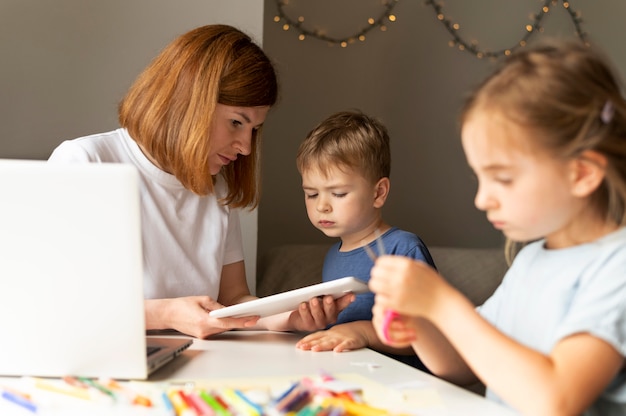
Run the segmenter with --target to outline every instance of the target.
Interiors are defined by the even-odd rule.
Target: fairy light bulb
[[[288,0],[275,0],[278,9],[278,13],[273,20],[277,23],[282,23],[282,27],[283,31],[287,31],[292,28],[298,33],[298,39],[302,41],[308,38],[315,38],[324,41],[330,46],[338,45],[344,48],[359,41],[364,42],[366,38],[366,33],[375,28],[379,28],[383,32],[387,31],[387,26],[382,22],[386,19],[390,22],[396,22],[397,16],[391,13],[394,7],[399,0],[384,0],[380,2],[384,7],[383,12],[377,17],[370,17],[366,20],[367,26],[357,31],[353,34],[340,39],[334,38],[318,30],[307,29],[303,24],[306,18],[300,14],[294,21],[285,13],[284,6],[288,5]]]

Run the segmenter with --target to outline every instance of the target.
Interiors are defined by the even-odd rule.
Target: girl
[[[469,164],[477,176],[479,185],[474,204],[486,213],[488,220],[512,242],[526,243],[516,257],[498,290],[478,309],[426,264],[395,256],[381,256],[372,269],[370,287],[375,292],[374,325],[380,337],[388,326],[392,346],[411,345],[433,373],[460,385],[480,380],[488,387],[487,396],[506,403],[527,415],[626,415],[626,226],[626,106],[616,79],[602,55],[579,43],[546,43],[514,54],[469,97],[462,113],[462,143]],[[400,314],[389,323],[390,310]]]
[[[147,329],[173,329],[201,338],[233,328],[249,328],[253,326],[277,330],[316,330],[334,322],[338,313],[352,298],[347,296],[335,302],[329,296],[321,302],[315,298],[293,313],[269,317],[257,322],[258,317],[230,318],[219,319],[208,316],[207,311],[252,299],[246,281],[239,219],[236,208],[255,207],[258,202],[258,163],[262,125],[270,108],[277,101],[278,89],[274,68],[268,57],[247,35],[233,27],[225,25],[207,25],[185,33],[169,44],[138,77],[119,106],[120,129],[67,141],[56,148],[49,159],[50,163],[126,163],[134,165],[140,173],[144,269],[145,308]]]

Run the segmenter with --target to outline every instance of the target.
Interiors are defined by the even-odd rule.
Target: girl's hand
[[[367,347],[368,345],[368,339],[366,335],[357,330],[357,326],[353,322],[334,326],[328,330],[318,331],[303,337],[296,345],[296,347],[303,350],[318,351],[330,351],[339,352]]]
[[[416,331],[411,317],[404,315],[396,314],[393,319],[388,320],[387,315],[388,309],[375,303],[372,310],[373,314],[372,322],[378,338],[385,344],[397,348],[402,348],[409,347],[417,339],[416,335]]]
[[[378,307],[395,311],[402,315],[413,317],[422,316],[428,318],[442,303],[449,292],[455,290],[431,267],[423,262],[400,256],[380,256],[371,271],[371,278],[369,284],[370,289],[376,294],[375,301]]]
[[[188,335],[198,338],[204,338],[236,328],[249,328],[255,325],[259,318],[258,316],[235,318],[217,318],[209,317],[208,312],[212,310],[224,307],[208,296],[191,296],[178,298],[146,300],[144,304],[146,313],[146,329],[174,329]]]

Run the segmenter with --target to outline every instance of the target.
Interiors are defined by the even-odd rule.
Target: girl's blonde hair
[[[262,50],[245,34],[236,28],[225,25],[207,25],[195,29],[182,35],[169,44],[138,77],[119,106],[119,120],[122,127],[128,129],[130,136],[148,152],[161,168],[173,174],[188,189],[200,195],[213,193],[214,178],[210,175],[208,159],[211,142],[210,132],[216,104],[245,107],[271,106],[276,103],[278,92],[277,79],[272,63]],[[222,168],[221,172],[228,186],[228,194],[221,202],[237,207],[257,206],[259,197],[259,159],[261,128],[253,134],[251,153]]]
[[[533,144],[550,152],[554,157],[567,160],[579,157],[584,151],[591,150],[603,155],[607,160],[604,181],[590,197],[590,202],[593,209],[620,225],[626,224],[626,103],[621,93],[621,84],[609,61],[602,53],[577,41],[556,40],[552,39],[518,51],[511,56],[467,98],[461,116],[461,124],[477,109],[498,112],[513,122],[532,129],[535,133]]]
[[[379,179],[390,176],[391,161],[389,136],[386,127],[376,119],[357,111],[341,111],[330,116],[313,129],[299,147],[296,159],[297,168],[301,174],[308,169],[318,169],[326,175],[334,167],[341,169],[347,168],[359,173],[371,182],[376,183]]]

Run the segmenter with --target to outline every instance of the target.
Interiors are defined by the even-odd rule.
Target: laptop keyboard
[[[149,356],[161,350],[162,348],[163,347],[155,346],[147,346],[146,348],[147,352],[147,356]]]

